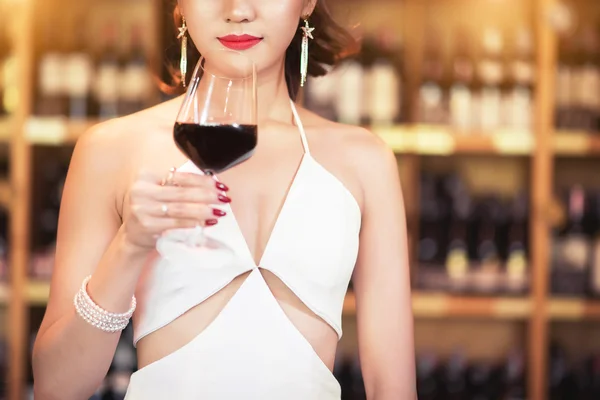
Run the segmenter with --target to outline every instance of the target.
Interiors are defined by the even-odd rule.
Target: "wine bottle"
[[[450,118],[451,124],[456,130],[464,132],[469,132],[473,130],[473,100],[475,63],[473,59],[472,48],[469,34],[465,27],[458,29],[454,45],[455,48],[452,63],[453,82],[450,91]]]
[[[123,68],[121,74],[119,101],[120,106],[119,111],[119,115],[127,115],[139,111],[149,104],[151,78],[146,59],[142,28],[138,25],[134,25],[131,30],[130,36],[130,48]]]
[[[526,287],[527,281],[527,274],[529,262],[528,247],[528,198],[526,194],[520,194],[515,197],[512,203],[505,243],[505,256],[504,256],[506,272],[505,291],[509,293],[522,293]]]
[[[70,148],[63,148],[42,147],[36,148],[33,178],[33,184],[32,209],[32,243],[34,254],[31,261],[31,274],[38,279],[50,279],[54,263],[54,252],[57,230],[58,217],[63,188],[68,168],[68,160],[63,160],[63,152],[70,155]]]
[[[401,100],[401,67],[399,59],[400,47],[398,43],[399,36],[388,29],[382,29],[378,34],[375,47],[376,49],[370,69],[368,87],[367,103],[368,111],[369,123],[374,126],[389,126],[400,121]]]
[[[552,287],[553,293],[583,296],[586,291],[586,282],[591,256],[591,243],[588,230],[584,224],[584,220],[586,208],[586,193],[581,185],[575,185],[570,188],[567,201],[568,207],[567,220],[565,225],[559,232],[552,247],[554,252],[553,256]]]
[[[584,26],[581,37],[584,54],[580,71],[581,77],[579,80],[580,87],[578,89],[584,121],[581,129],[592,131],[596,131],[600,106],[600,46],[598,34],[594,26],[588,24]]]
[[[499,228],[505,221],[505,215],[498,198],[494,196],[484,199],[479,203],[476,244],[477,270],[474,281],[474,289],[480,293],[489,293],[494,292],[500,289],[501,275],[501,263],[499,247]]]
[[[444,394],[443,398],[446,400],[462,400],[466,398],[467,392],[467,374],[468,366],[467,361],[463,353],[459,352],[454,352],[448,359],[443,372],[443,390]]]
[[[494,384],[493,379],[493,367],[489,362],[483,361],[475,362],[469,366],[467,374],[467,386],[468,384],[466,400],[492,400]]]
[[[479,128],[485,131],[489,131],[499,128],[502,124],[502,90],[501,85],[505,77],[504,64],[502,60],[503,44],[503,38],[499,29],[492,27],[488,27],[484,32],[482,41],[483,55],[477,66],[477,71],[481,85],[479,95],[480,107],[481,105],[480,113]]]
[[[439,370],[440,369],[437,357],[434,354],[429,353],[425,354],[422,354],[417,357],[417,386],[418,398],[421,400],[439,400],[442,393],[442,388],[440,387]]]
[[[427,37],[422,70],[423,70],[422,82],[419,91],[418,107],[419,113],[419,122],[426,124],[446,124],[448,121],[448,100],[443,88],[444,68],[440,40],[435,28],[431,27],[427,29]]]
[[[472,202],[470,196],[465,188],[461,188],[454,191],[451,196],[451,202],[452,206],[446,252],[445,257],[445,265],[449,278],[451,291],[466,291],[468,286],[468,278],[470,270],[469,243],[469,230],[472,217]]]
[[[533,89],[535,77],[534,44],[533,44],[531,32],[525,28],[520,28],[516,34],[513,55],[510,64],[510,80],[509,91],[507,95],[507,111],[506,115],[507,119],[507,127],[526,133],[530,133],[532,129],[533,103]]]
[[[364,54],[368,47],[368,36],[360,54],[354,54],[345,58],[336,69],[336,80],[338,85],[335,89],[334,96],[335,112],[338,122],[354,125],[359,125],[367,116],[367,111],[365,95],[368,93],[368,71],[365,70]]]
[[[507,357],[505,367],[504,365],[503,380],[504,380],[503,385],[504,387],[502,400],[526,400],[526,396],[527,392],[526,387],[525,369],[524,354],[519,351],[511,351]]]
[[[446,290],[448,282],[447,275],[443,268],[444,264],[444,232],[443,225],[446,221],[447,210],[447,202],[441,197],[441,193],[438,186],[438,181],[435,176],[424,174],[421,179],[421,199],[418,246],[418,261],[419,265],[418,274],[419,287],[430,290]]]
[[[309,77],[305,85],[304,92],[305,93],[304,100],[305,107],[323,118],[333,121],[339,120],[337,114],[336,95],[339,85],[338,81],[341,69],[339,68],[328,68],[328,74],[318,77]]]
[[[110,119],[118,116],[119,89],[120,64],[118,50],[116,45],[117,37],[117,32],[115,23],[108,22],[104,27],[102,38],[104,42],[101,55],[96,69],[95,92],[97,111],[98,116],[101,120]]]
[[[67,65],[65,49],[61,47],[56,35],[60,30],[54,29],[54,25],[46,23],[44,30],[43,52],[39,62],[38,77],[38,95],[36,99],[35,111],[37,115],[48,117],[62,115],[66,115],[67,111],[65,92],[65,82],[67,81],[66,68]]]
[[[549,400],[565,400],[569,399],[569,390],[571,389],[569,379],[569,374],[566,356],[562,347],[557,342],[553,342],[550,344],[549,357],[549,380],[548,378],[549,386]]]
[[[68,79],[65,80],[66,91],[68,96],[68,117],[75,120],[81,119],[85,119],[91,116],[90,103],[90,95],[93,76],[93,62],[88,48],[84,45],[87,43],[85,33],[81,32],[74,36],[75,40],[75,47],[66,57],[66,67]],[[72,26],[72,33],[77,30],[76,26]],[[82,16],[77,19],[77,23],[83,20]]]

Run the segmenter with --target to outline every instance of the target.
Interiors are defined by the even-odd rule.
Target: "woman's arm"
[[[34,390],[36,400],[89,398],[97,388],[105,376],[111,363],[120,333],[106,333],[88,324],[76,314],[73,299],[84,278],[94,272],[94,278],[89,285],[89,291],[96,303],[113,312],[124,312],[128,309],[145,257],[143,253],[127,244],[120,229],[121,222],[116,207],[115,195],[119,171],[124,172],[123,166],[113,150],[108,149],[108,135],[115,134],[104,127],[97,127],[82,137],[75,147],[63,193],[59,220],[55,266],[52,278],[49,303],[33,351]]]
[[[417,398],[411,300],[405,212],[399,179],[398,168],[394,154],[382,143],[371,134],[365,134],[361,140],[360,149],[354,150],[356,166],[363,189],[363,215],[359,253],[353,281],[356,296],[359,351],[366,392],[368,400],[412,400]]]
[[[155,254],[156,239],[167,230],[192,227],[214,217],[211,205],[218,204],[221,190],[211,177],[190,173],[174,173],[174,185],[160,185],[161,178],[151,173],[137,173],[133,182],[125,181],[134,167],[128,164],[132,151],[140,150],[135,137],[126,144],[124,131],[137,128],[137,121],[130,119],[128,124],[121,119],[107,122],[95,128],[79,141],[73,155],[63,194],[59,222],[55,265],[51,285],[49,304],[36,340],[33,357],[34,389],[36,400],[59,399],[64,400],[89,398],[100,384],[109,369],[119,337],[119,333],[106,333],[92,326],[77,314],[72,300],[86,276],[93,274],[88,286],[89,295],[96,304],[109,312],[123,313],[128,310],[140,276],[144,267]],[[122,222],[119,210],[126,196],[128,211]]]

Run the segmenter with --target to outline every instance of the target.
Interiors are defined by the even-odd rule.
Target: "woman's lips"
[[[224,46],[234,50],[245,50],[250,48],[254,46],[260,42],[262,38],[249,35],[226,35],[228,36],[219,37],[218,39]]]

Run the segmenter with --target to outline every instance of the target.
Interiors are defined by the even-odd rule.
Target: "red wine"
[[[174,139],[179,148],[197,167],[206,172],[218,173],[233,167],[248,159],[253,153],[257,143],[257,125],[204,125],[185,123],[176,123],[174,129]]]

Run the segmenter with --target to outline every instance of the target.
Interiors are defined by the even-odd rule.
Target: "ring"
[[[170,169],[167,178],[162,180],[161,185],[162,186],[168,185],[169,186],[173,184],[173,182],[172,182],[177,168],[173,167],[171,168]]]
[[[166,217],[168,214],[168,205],[166,204],[162,204],[161,209],[161,210]]]

